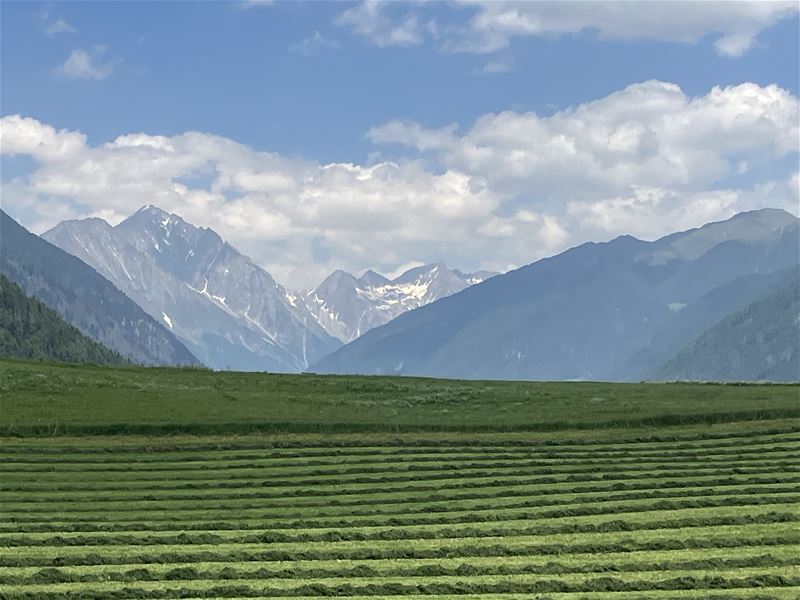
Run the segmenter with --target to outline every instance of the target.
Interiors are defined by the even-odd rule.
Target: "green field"
[[[800,386],[464,382],[419,379],[269,375],[184,370],[61,366],[19,362],[0,362],[0,599],[267,598],[283,597],[552,599],[800,598]]]

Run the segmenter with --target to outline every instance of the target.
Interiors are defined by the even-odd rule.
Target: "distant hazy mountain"
[[[199,365],[197,359],[172,335],[111,283],[85,263],[26,230],[5,213],[0,210],[0,272],[23,289],[25,293],[38,299],[91,339],[138,363],[153,365]]]
[[[401,314],[453,294],[497,274],[486,272],[464,274],[457,270],[450,270],[442,262],[410,269],[392,281],[370,269],[359,278],[340,270],[333,273],[316,288],[302,296],[309,310],[328,333],[344,342],[349,342],[373,328],[384,324]]]
[[[340,373],[391,373],[472,378],[526,379],[634,379],[652,371],[670,356],[670,352],[735,310],[740,309],[771,284],[770,275],[799,264],[798,219],[785,211],[765,209],[737,215],[729,220],[647,242],[624,236],[607,243],[588,243],[468,288],[458,293],[402,315],[383,326],[373,329],[312,367],[313,371]]]
[[[705,331],[653,374],[655,379],[669,380],[752,381],[800,381],[800,280],[797,269],[792,269],[781,278],[779,285],[769,290],[762,298],[735,312]]]
[[[123,364],[127,362],[120,355],[83,335],[80,331],[62,319],[60,315],[35,298],[27,296],[21,288],[0,274],[0,357],[96,364]]]
[[[744,308],[761,297],[781,281],[786,271],[775,272],[759,273],[743,276],[717,288],[688,305],[677,310],[654,332],[648,345],[640,349],[617,367],[616,372],[625,374],[626,378],[640,380],[652,379],[655,375],[655,368],[662,365],[696,338],[702,332],[718,323],[722,318]]]
[[[115,227],[98,218],[63,222],[42,236],[46,239],[90,264],[131,297],[151,315],[158,319],[207,365],[220,369],[284,371],[300,371],[338,347],[341,342],[329,336],[300,301],[273,280],[272,276],[220,238],[213,230],[196,227],[153,206],[146,206]]]

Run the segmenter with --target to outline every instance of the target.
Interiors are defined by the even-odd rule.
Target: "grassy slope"
[[[656,426],[702,424],[748,420],[797,418],[800,414],[800,385],[763,386],[676,384],[541,383],[439,380],[416,378],[217,373],[205,370],[125,367],[99,367],[0,361],[0,433],[239,433],[253,430],[294,432],[423,431],[540,431],[621,426]]]

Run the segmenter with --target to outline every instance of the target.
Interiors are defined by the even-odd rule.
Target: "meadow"
[[[555,599],[800,598],[800,386],[784,385],[539,383],[224,373],[196,370],[93,367],[0,361],[0,599],[267,598],[551,598]]]

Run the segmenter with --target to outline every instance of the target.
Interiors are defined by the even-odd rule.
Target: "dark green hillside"
[[[125,362],[121,356],[84,336],[79,330],[65,322],[57,313],[36,299],[26,296],[19,286],[0,274],[0,356],[7,357],[82,363],[107,364],[121,364]]]
[[[657,374],[657,379],[704,380],[723,381],[733,379],[747,381],[800,381],[800,277],[794,268],[779,284],[759,300],[732,314],[704,332],[694,341],[663,366]]]

